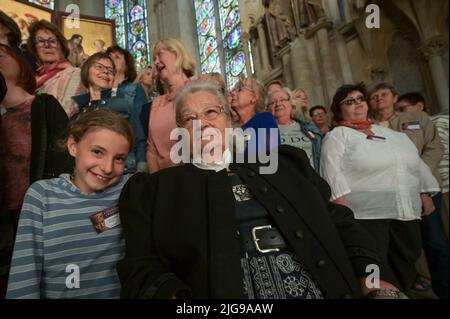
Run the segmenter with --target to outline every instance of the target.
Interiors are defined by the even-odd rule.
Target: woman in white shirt
[[[420,257],[421,245],[419,221],[422,215],[430,214],[434,208],[429,192],[439,191],[439,187],[429,168],[421,159],[416,148],[406,135],[372,123],[367,117],[368,109],[365,89],[362,83],[357,85],[345,85],[339,88],[334,96],[331,108],[337,127],[326,136],[323,143],[320,169],[322,177],[329,183],[332,190],[332,200],[336,203],[345,205],[352,209],[357,220],[374,238],[381,258],[390,265],[402,288],[408,292],[415,278],[415,261]]]

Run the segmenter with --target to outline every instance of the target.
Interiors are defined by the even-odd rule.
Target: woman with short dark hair
[[[414,281],[416,273],[415,264],[420,255],[422,247],[419,222],[422,216],[432,213],[434,208],[429,192],[439,192],[439,186],[428,167],[419,156],[416,148],[407,135],[372,123],[368,118],[368,107],[365,88],[363,84],[345,85],[336,90],[331,107],[337,126],[325,138],[322,146],[321,175],[329,183],[332,190],[332,200],[336,203],[348,206],[352,209],[358,222],[368,231],[377,245],[379,254],[386,264],[390,265],[403,290],[409,291]]]

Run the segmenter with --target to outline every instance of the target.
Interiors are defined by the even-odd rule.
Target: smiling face
[[[175,67],[175,63],[177,58],[176,54],[170,51],[163,46],[158,44],[154,51],[154,63],[155,67],[159,74],[161,80],[167,83],[167,81],[172,75],[176,73]]]
[[[60,44],[55,35],[50,31],[45,29],[41,29],[36,32],[35,44],[38,57],[45,64],[49,63],[53,63],[64,59],[64,55]]]
[[[272,113],[276,120],[278,124],[285,125],[289,124],[291,121],[291,117],[293,109],[291,104],[289,100],[289,96],[286,92],[280,91],[276,91],[271,94],[269,103]]]
[[[349,93],[343,101],[341,101],[340,105],[343,121],[362,121],[367,119],[368,105],[362,92],[358,91],[353,91]]]
[[[114,77],[114,67],[112,63],[109,59],[100,59],[93,64],[89,69],[89,85],[98,90],[107,89],[112,88]]]
[[[78,143],[70,136],[67,143],[68,150],[71,156],[75,157],[75,166],[73,183],[83,192],[88,194],[101,191],[117,183],[120,179],[124,172],[125,164],[130,145],[127,139],[122,135],[107,129],[103,128],[86,133]]]

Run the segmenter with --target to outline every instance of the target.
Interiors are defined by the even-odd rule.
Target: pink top
[[[169,94],[165,94],[156,98],[152,105],[150,114],[148,143],[147,152],[147,158],[149,163],[150,157],[156,160],[160,169],[176,166],[170,159],[170,151],[172,146],[178,142],[170,140],[171,131],[177,127],[176,122],[176,117],[173,104]]]

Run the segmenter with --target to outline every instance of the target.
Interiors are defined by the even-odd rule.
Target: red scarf
[[[67,60],[62,60],[55,63],[53,63],[45,64],[38,69],[37,68],[36,74],[39,78],[38,82],[37,83],[37,88],[41,88],[44,84],[58,73],[63,70],[67,68],[65,67],[58,67],[61,63],[66,61]]]
[[[337,126],[343,126],[347,127],[352,128],[365,134],[370,138],[370,137],[375,135],[372,131],[371,129],[372,125],[372,121],[369,119],[365,120],[353,121],[340,121]]]

